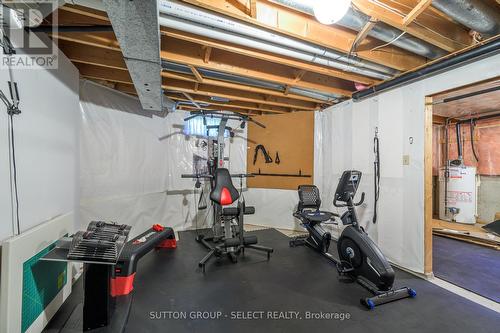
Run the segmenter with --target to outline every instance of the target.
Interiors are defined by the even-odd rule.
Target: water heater
[[[476,168],[465,166],[451,166],[447,168],[449,177],[445,177],[446,167],[441,167],[439,174],[439,219],[444,220],[472,224],[476,223],[477,209],[477,189]]]

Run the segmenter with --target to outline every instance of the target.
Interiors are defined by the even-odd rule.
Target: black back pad
[[[298,210],[301,211],[306,208],[319,209],[321,205],[320,195],[317,187],[313,185],[300,185],[298,188],[299,199],[299,203]]]
[[[214,202],[222,206],[231,204],[239,198],[239,194],[238,190],[234,186],[230,174],[228,170],[224,168],[220,168],[215,171],[215,184],[214,188],[210,194],[210,199]]]

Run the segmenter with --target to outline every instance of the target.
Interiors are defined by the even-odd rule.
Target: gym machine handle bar
[[[181,178],[186,178],[201,179],[199,178],[208,179],[212,179],[213,177],[212,175],[204,174],[198,174],[200,175],[194,174],[183,174],[182,173]],[[231,174],[230,176],[234,178],[244,178],[255,177],[255,174]]]
[[[362,192],[360,201],[356,203],[351,203],[355,206],[358,206],[362,204],[364,202],[365,196],[365,192]],[[336,198],[335,197],[333,204],[336,207],[348,207],[349,205],[348,203],[344,204],[340,204],[338,203]],[[351,196],[350,201],[352,201],[352,197]]]

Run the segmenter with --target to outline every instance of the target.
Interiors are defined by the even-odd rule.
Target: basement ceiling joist
[[[235,1],[223,0],[183,0],[185,2],[254,24],[293,37],[337,50],[349,54],[351,46],[357,34],[347,29],[335,26],[327,26],[320,23],[313,17],[286,7],[280,6],[272,2],[259,0],[256,1],[256,17],[254,18],[243,12],[239,6],[235,6]],[[371,50],[381,42],[367,37],[360,45],[357,54],[361,58],[399,70],[404,71],[423,64],[427,61],[422,57],[400,49],[390,46],[382,50]]]
[[[191,33],[179,30],[175,27],[160,27],[161,34],[162,84],[165,96],[181,103],[183,109],[191,110],[197,108],[192,101],[210,110],[219,110],[223,109],[253,114],[268,113],[283,113],[304,110],[314,110],[350,97],[357,89],[380,83],[366,71],[361,75],[345,67],[334,68],[324,63],[309,62],[307,57],[290,58],[297,54],[284,53],[277,49],[267,49],[253,43],[254,49],[240,40],[239,45],[227,38],[214,39],[190,29]],[[395,39],[398,34],[398,29],[409,38],[406,42],[422,42],[445,54],[472,45],[469,29],[450,18],[427,1],[419,0],[353,0],[352,10],[363,16],[368,22],[357,28],[335,25],[322,25],[307,11],[288,6],[294,1],[261,0],[183,0],[178,2],[196,6],[202,10],[209,10],[257,27],[280,33],[284,36],[316,45],[320,49],[328,48],[349,57],[353,54],[375,66],[387,66],[382,70],[391,75],[398,71],[409,71],[426,64],[429,59],[396,46],[375,38],[381,29],[391,29]],[[83,32],[60,32],[52,37],[58,41],[61,49],[80,70],[82,76],[95,80],[99,80],[120,91],[133,95],[138,95],[124,61],[122,51],[114,33],[109,31]],[[59,25],[92,27],[111,25],[105,12],[77,5],[65,5],[58,10]],[[230,101],[211,98],[222,97]]]
[[[262,94],[254,93],[243,90],[224,88],[220,88],[216,86],[205,84],[199,84],[178,80],[164,79],[162,87],[167,91],[191,93],[208,97],[228,98],[231,102],[237,101],[250,102],[260,104],[264,109],[264,106],[278,106],[295,110],[317,110],[320,105],[316,103],[295,100]],[[133,85],[129,73],[125,70],[117,70],[112,68],[101,66],[75,62],[76,67],[79,69],[80,73],[83,77],[117,83]]]
[[[390,6],[367,0],[353,0],[353,4],[364,13],[383,22],[408,33],[416,37],[441,48],[449,52],[453,52],[472,44],[472,40],[466,29],[448,20],[443,20],[431,15],[420,15],[415,21],[411,22],[407,25],[404,25],[404,19],[419,2],[411,1],[414,4],[410,6],[403,3],[399,4],[395,1],[391,1]]]
[[[124,71],[128,70],[126,66],[120,51],[94,47],[76,43],[69,42],[65,40],[59,40],[59,47],[71,61],[81,64],[85,64],[99,66]],[[272,96],[285,97],[291,100],[298,100],[319,103],[326,103],[324,101],[291,93],[286,94],[282,92],[265,89],[237,83],[233,83],[225,81],[202,78],[202,83],[213,86],[240,90],[244,92],[253,92]],[[168,79],[182,80],[190,82],[196,82],[200,83],[196,77],[188,75],[163,71],[162,76]],[[129,78],[125,74],[116,71],[111,80],[123,82]],[[85,75],[90,76],[88,67]],[[90,72],[94,73],[95,69]],[[346,94],[349,92],[346,89]]]

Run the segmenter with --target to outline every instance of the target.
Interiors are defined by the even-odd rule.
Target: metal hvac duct
[[[432,0],[432,6],[441,11],[456,21],[469,28],[486,36],[492,36],[500,33],[500,12],[497,8],[493,8],[483,1],[477,0]]]
[[[255,79],[227,73],[211,70],[201,68],[197,68],[201,75],[205,78],[239,83],[252,86],[284,92],[286,88],[284,85],[267,81]],[[291,87],[289,91],[294,94],[317,99],[325,102],[334,101],[342,97],[342,96],[335,94],[322,93],[301,88]],[[174,72],[192,75],[191,69],[187,66],[169,61],[163,61],[162,64],[163,69]]]
[[[336,51],[317,45],[286,36],[236,20],[223,17],[206,10],[175,1],[165,0],[160,0],[160,24],[172,28],[208,37],[254,48],[338,69],[380,79],[386,79],[398,73],[398,71],[385,66],[363,60],[356,57],[351,57]]]
[[[396,46],[408,51],[430,59],[438,58],[447,54],[447,52],[431,44],[410,35],[406,34],[395,40],[398,36],[402,35],[402,31],[382,22],[378,22],[368,34],[369,36],[387,43],[392,42],[392,45]],[[355,31],[360,31],[370,19],[369,15],[354,10],[350,8],[346,15],[338,22],[335,24]],[[295,9],[311,15],[314,15],[310,0],[274,0],[272,1]]]

